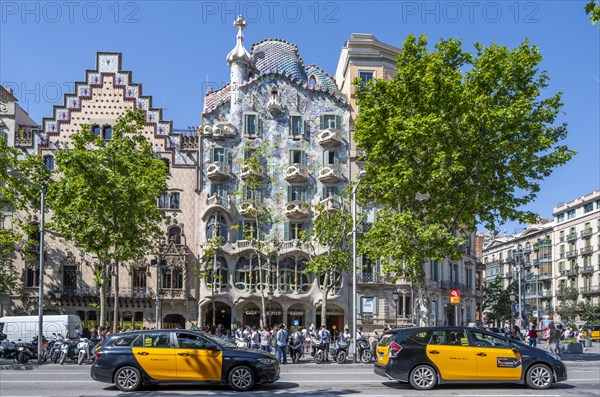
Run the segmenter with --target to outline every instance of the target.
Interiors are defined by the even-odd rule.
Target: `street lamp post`
[[[352,190],[352,218],[353,222],[352,237],[352,248],[353,266],[352,281],[353,279],[352,288],[352,338],[354,345],[353,363],[357,363],[356,345],[357,335],[357,319],[356,296],[357,292],[356,289],[357,277],[356,270],[357,266],[356,245],[356,193],[362,179],[366,176],[366,170],[361,170],[358,175],[356,183]]]
[[[510,302],[514,304],[516,300],[516,297],[514,292],[511,292],[509,295]],[[513,311],[511,306],[511,322],[510,327],[512,330],[513,318],[513,314],[512,316]]]
[[[46,186],[42,186],[35,184],[26,178],[14,169],[7,167],[8,174],[25,182],[39,190],[41,195],[40,213],[40,229],[39,256],[38,305],[38,332],[37,355],[37,360],[38,366],[42,364],[43,327],[43,287],[44,265],[44,248],[45,226],[45,202]]]
[[[273,327],[272,326],[272,302],[274,293],[273,293],[272,289],[268,289],[270,290],[267,293],[267,297],[269,304],[269,328]]]
[[[399,297],[400,295],[398,289],[396,289],[392,294],[394,302],[395,302],[395,328],[398,328],[398,313]]]

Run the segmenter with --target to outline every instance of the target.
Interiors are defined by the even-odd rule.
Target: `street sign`
[[[452,304],[456,304],[460,303],[460,291],[458,290],[450,290],[450,303]]]

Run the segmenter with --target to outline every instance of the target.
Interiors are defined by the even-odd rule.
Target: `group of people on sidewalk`
[[[544,349],[550,348],[551,351],[557,354],[561,355],[561,350],[560,346],[561,342],[568,338],[572,338],[576,337],[579,343],[581,343],[583,350],[587,351],[586,342],[587,333],[582,326],[578,331],[574,330],[570,327],[565,327],[561,324],[556,325],[551,322],[541,336],[540,333],[543,331],[536,329],[536,325],[532,325],[528,331],[522,332],[519,326],[515,325],[513,327],[508,333],[508,337],[524,342],[526,342],[533,347],[537,347],[537,342],[540,336],[547,341]]]

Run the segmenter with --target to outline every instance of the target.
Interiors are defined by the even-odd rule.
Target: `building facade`
[[[589,194],[553,208],[553,220],[529,226],[522,232],[508,236],[495,236],[486,243],[483,249],[483,260],[485,267],[485,281],[490,282],[499,277],[503,280],[504,288],[521,279],[521,298],[524,321],[530,316],[539,315],[540,320],[545,319],[561,320],[556,311],[569,288],[575,288],[578,292],[578,301],[587,301],[596,305],[600,303],[600,191],[595,191]],[[517,318],[518,306],[513,306]]]

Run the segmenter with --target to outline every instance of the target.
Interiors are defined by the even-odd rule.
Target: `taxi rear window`
[[[381,346],[388,346],[396,335],[394,334],[386,334],[379,340],[378,345]]]

